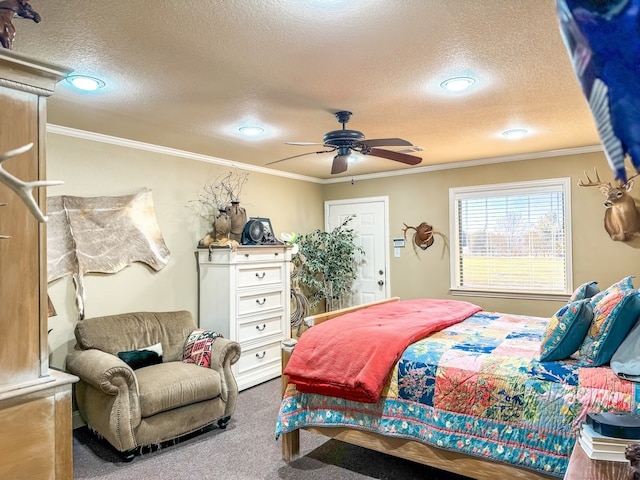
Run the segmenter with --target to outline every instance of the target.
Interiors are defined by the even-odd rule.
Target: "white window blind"
[[[450,189],[450,217],[452,248],[451,277],[453,290],[521,294],[525,296],[566,294],[571,292],[570,211],[570,183],[568,178],[456,188]]]

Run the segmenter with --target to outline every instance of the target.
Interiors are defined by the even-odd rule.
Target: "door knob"
[[[384,281],[382,280],[380,280],[377,282],[380,286],[384,285]]]
[[[379,275],[383,275],[384,274],[383,270],[379,270],[379,273],[378,271]]]

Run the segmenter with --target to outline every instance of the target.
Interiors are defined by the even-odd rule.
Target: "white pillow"
[[[138,349],[136,350],[148,350],[152,351],[156,353],[161,357],[163,356],[163,350],[161,342],[153,345],[146,347]]]

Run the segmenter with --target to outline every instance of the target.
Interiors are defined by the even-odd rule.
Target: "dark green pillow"
[[[141,350],[137,350],[120,352],[116,355],[130,366],[134,370],[148,366],[162,363],[162,357],[157,352],[143,349]]]

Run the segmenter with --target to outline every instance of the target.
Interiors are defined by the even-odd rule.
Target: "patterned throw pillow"
[[[183,362],[188,363],[193,363],[208,368],[211,364],[211,349],[213,342],[217,337],[221,337],[220,333],[201,329],[197,329],[190,333],[190,334],[186,340],[183,351]]]
[[[628,276],[613,284],[605,290],[597,293],[592,296],[591,299],[592,306],[596,307],[596,305],[603,297],[609,293],[622,291],[627,290],[635,290],[632,282],[633,276]]]
[[[545,362],[561,360],[567,358],[572,354],[578,350],[583,342],[593,318],[593,308],[588,298],[573,302],[561,308],[550,320],[542,339],[540,357],[540,361]]]
[[[595,305],[593,313],[593,321],[579,352],[579,365],[593,367],[608,363],[615,352],[637,321],[640,314],[640,292],[633,290],[622,290],[608,293]]]
[[[600,292],[600,290],[596,281],[592,281],[584,283],[575,289],[573,293],[570,298],[568,304],[579,300],[587,299],[592,297],[596,294]]]

